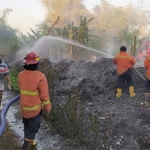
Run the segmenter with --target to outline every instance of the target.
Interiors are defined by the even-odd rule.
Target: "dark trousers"
[[[41,121],[42,110],[38,115],[32,118],[28,118],[30,119],[23,118],[24,128],[24,138],[26,138],[30,140],[34,140],[37,133],[40,127]]]
[[[146,79],[145,84],[145,93],[150,93],[150,80]]]
[[[132,86],[133,86],[133,81],[132,76],[133,72],[132,74],[132,69],[128,69],[124,74],[120,75],[118,75],[117,80],[117,88],[123,88],[123,86],[125,85],[125,81],[129,87]]]

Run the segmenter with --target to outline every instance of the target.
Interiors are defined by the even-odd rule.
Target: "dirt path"
[[[36,137],[36,140],[38,140],[38,146],[37,150],[50,150],[48,149],[55,150],[60,150],[64,149],[64,150],[68,149],[69,150],[71,148],[64,148],[65,142],[59,135],[51,135],[49,129],[46,127],[48,127],[43,118],[41,127],[39,131],[39,132]],[[16,135],[15,135],[17,138],[20,144],[22,145],[23,141],[23,126],[22,119],[19,112],[20,110],[19,105],[19,101],[17,101],[10,107],[7,113],[6,117],[11,129],[13,130]],[[3,101],[2,103],[3,105],[8,104],[6,103],[17,95],[14,92],[5,90],[3,97]]]

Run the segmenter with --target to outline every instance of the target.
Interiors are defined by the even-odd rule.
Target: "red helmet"
[[[37,64],[40,60],[40,59],[39,55],[35,52],[31,52],[29,53],[28,53],[24,59],[25,59],[24,62],[24,64]]]

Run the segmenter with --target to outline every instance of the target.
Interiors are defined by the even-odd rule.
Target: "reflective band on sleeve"
[[[34,92],[28,91],[20,90],[20,94],[22,94],[34,96],[38,95],[38,91]]]
[[[22,107],[23,110],[28,111],[33,111],[38,109],[41,108],[41,104],[39,104],[39,105],[31,107]]]
[[[117,56],[114,58],[127,58],[131,59],[131,57],[127,56]]]
[[[51,104],[50,103],[50,101],[48,100],[43,102],[42,101],[43,105]]]

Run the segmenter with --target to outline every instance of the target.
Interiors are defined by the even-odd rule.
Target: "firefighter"
[[[20,101],[21,111],[23,119],[24,129],[24,142],[22,150],[26,150],[30,148],[31,147],[35,147],[36,149],[37,143],[35,140],[35,137],[40,127],[41,121],[42,110],[45,109],[47,113],[47,116],[50,112],[51,108],[51,104],[49,99],[49,95],[48,86],[47,80],[44,74],[39,71],[38,70],[38,65],[40,61],[40,58],[38,54],[34,52],[31,52],[27,54],[24,61],[24,68],[26,69],[19,73],[18,77],[18,81],[20,92]]]
[[[122,89],[125,83],[126,80],[127,85],[128,83],[129,89],[130,97],[134,97],[135,96],[133,83],[132,74],[132,68],[136,61],[135,60],[132,56],[126,53],[126,48],[125,46],[121,46],[120,49],[120,53],[116,55],[113,59],[113,63],[116,64],[117,68],[117,75],[118,73],[117,82],[117,92],[116,96],[119,98],[121,97],[122,93]]]
[[[149,55],[145,58],[144,62],[144,66],[146,70],[146,75],[145,88],[145,104],[148,105],[149,105],[150,99],[150,55]]]

